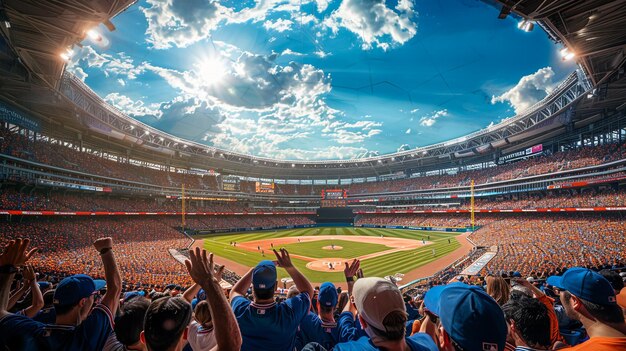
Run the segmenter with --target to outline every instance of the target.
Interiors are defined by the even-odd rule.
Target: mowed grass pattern
[[[289,253],[300,255],[313,258],[352,258],[383,251],[391,249],[384,245],[368,243],[359,243],[354,241],[334,240],[320,240],[318,241],[297,243],[281,246],[289,251]],[[342,249],[333,250],[323,249],[321,248],[333,245],[342,247]]]
[[[258,252],[252,252],[231,246],[230,242],[240,243],[250,241],[286,237],[330,235],[380,236],[429,241],[433,244],[415,249],[393,253],[365,260],[362,263],[364,274],[368,276],[382,276],[408,272],[418,267],[438,259],[459,248],[461,244],[456,240],[457,233],[450,233],[394,229],[339,227],[325,227],[321,228],[308,228],[273,231],[251,232],[232,234],[215,234],[202,237],[206,249],[215,254],[246,266],[253,267],[260,261],[264,259],[276,259],[271,251],[265,249],[265,258]],[[326,281],[339,282],[344,282],[342,269],[332,273],[314,271],[306,268],[307,261],[292,258],[293,264],[312,281],[317,283]],[[313,255],[325,255],[327,250],[322,250],[323,245],[318,244],[316,249],[309,249],[300,255],[311,257],[331,257]],[[376,244],[349,242],[352,249]],[[284,270],[278,269],[279,279],[288,276]],[[313,242],[291,244],[286,246],[314,244]],[[358,257],[363,254],[358,254],[354,256],[337,256],[348,258]],[[435,257],[432,253],[433,248],[437,252]],[[382,245],[382,251],[389,249]]]

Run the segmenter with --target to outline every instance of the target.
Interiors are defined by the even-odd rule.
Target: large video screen
[[[256,193],[265,193],[274,194],[275,190],[275,185],[272,181],[271,183],[265,182],[259,182],[257,181],[255,185],[256,191]]]
[[[324,189],[326,190],[322,190],[322,200],[345,200],[347,197],[347,191],[342,189]]]
[[[240,191],[240,179],[236,177],[224,177],[222,180],[222,190],[225,191],[229,191],[236,192]]]

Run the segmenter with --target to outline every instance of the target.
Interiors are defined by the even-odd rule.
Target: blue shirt
[[[351,312],[344,312],[340,314],[338,323],[340,342],[354,341],[357,340],[363,336],[368,336],[355,319]]]
[[[438,348],[431,337],[427,334],[423,333],[417,333],[409,337],[405,338],[406,343],[412,351],[438,351]],[[364,336],[355,341],[337,344],[333,350],[334,351],[375,351],[380,350],[371,342],[370,337]]]
[[[246,351],[268,350],[275,351],[293,351],[295,344],[295,338],[298,327],[310,309],[310,298],[308,293],[304,292],[279,304],[273,303],[265,305],[256,304],[241,296],[235,297],[231,302],[232,308],[240,328],[242,336],[243,342],[241,350]]]
[[[26,317],[13,314],[9,314],[0,320],[0,345],[7,345],[9,350],[102,350],[113,327],[113,315],[105,305],[97,305],[86,319],[78,326],[67,326],[41,323]]]
[[[317,342],[325,348],[329,350],[340,341],[339,329],[337,322],[333,323],[323,322],[319,316],[313,312],[309,312],[302,321],[300,325],[300,331],[299,340],[302,346],[312,342]]]

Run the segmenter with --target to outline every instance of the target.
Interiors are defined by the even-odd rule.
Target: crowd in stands
[[[482,227],[470,237],[478,245],[497,245],[499,253],[487,266],[487,270],[492,271],[503,269],[518,271],[526,275],[532,275],[539,278],[544,278],[566,267],[577,266],[594,267],[606,264],[617,266],[626,265],[626,218],[619,214],[566,214],[541,215],[489,216],[478,216]]]
[[[625,146],[621,144],[605,144],[607,145],[589,146],[552,153],[547,151],[542,155],[515,162],[508,163],[484,169],[465,171],[454,174],[441,174],[402,179],[331,186],[327,185],[309,185],[275,184],[275,193],[282,195],[319,195],[323,189],[340,187],[347,189],[352,195],[391,192],[396,192],[447,187],[468,186],[473,179],[476,184],[484,184],[538,175],[549,175],[556,172],[597,165],[623,159]],[[159,169],[131,164],[125,157],[114,161],[115,157],[107,158],[96,152],[82,151],[68,143],[56,142],[52,143],[40,136],[36,139],[33,134],[26,135],[18,134],[5,128],[0,128],[0,153],[80,172],[159,186],[179,188],[184,183],[188,189],[211,191],[220,190],[220,178],[210,174],[204,175],[193,174],[181,169],[169,170],[164,166]],[[242,180],[239,186],[241,192],[256,193],[255,182]]]
[[[181,201],[161,198],[155,198],[123,196],[110,196],[88,192],[74,193],[50,192],[19,192],[11,187],[4,187],[0,193],[0,209],[11,210],[89,211],[156,212],[181,212],[182,206]],[[596,189],[592,188],[545,191],[475,199],[475,209],[526,209],[549,208],[598,207],[616,207],[626,205],[626,189],[615,190],[612,186]],[[257,208],[241,202],[223,202],[188,200],[185,204],[185,212],[215,212],[219,213],[232,212],[239,213],[266,212],[313,211],[296,207],[290,208],[277,208],[267,207]],[[365,211],[388,212],[394,210],[427,210],[450,209],[469,209],[469,199],[455,199],[453,202],[420,201],[416,201],[409,205],[358,206],[353,208],[358,212]]]
[[[397,225],[408,226],[431,227],[465,227],[469,225],[468,216],[430,215],[395,214],[364,214],[356,217],[355,221],[355,225]]]
[[[393,280],[365,276],[357,259],[345,264],[343,274],[348,291],[343,291],[328,281],[314,287],[292,262],[287,249],[274,250],[275,260],[261,261],[244,275],[227,291],[220,284],[225,267],[214,263],[212,254],[198,248],[189,252],[183,273],[189,282],[183,286],[147,287],[123,285],[128,270],[118,263],[120,252],[119,243],[110,237],[99,237],[84,251],[85,259],[99,263],[98,280],[84,274],[68,275],[57,281],[39,274],[31,264],[40,254],[29,240],[20,238],[3,243],[0,258],[0,344],[6,350],[262,350],[307,351],[378,350],[395,351],[414,350],[445,351],[564,350],[568,351],[595,350],[617,351],[626,349],[626,292],[624,288],[625,273],[618,267],[598,271],[583,267],[564,267],[544,280],[524,279],[520,272],[516,271],[469,279],[459,276],[449,279],[450,272],[444,272],[426,288],[402,293]],[[285,297],[277,295],[277,267],[286,270],[293,282]],[[480,254],[475,251],[468,259]]]

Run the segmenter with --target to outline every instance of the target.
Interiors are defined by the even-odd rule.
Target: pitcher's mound
[[[312,270],[326,272],[342,272],[344,268],[344,259],[340,258],[324,258],[318,260],[307,263],[306,267]]]
[[[340,250],[344,248],[341,246],[335,245],[334,247],[332,246],[325,246],[321,248],[324,250]]]

